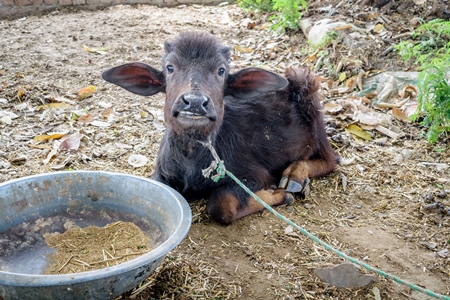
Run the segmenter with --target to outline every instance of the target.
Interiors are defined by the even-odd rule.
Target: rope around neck
[[[413,290],[427,295],[437,299],[450,300],[449,296],[442,295],[408,282],[376,268],[374,268],[367,264],[347,255],[344,253],[334,248],[318,238],[276,211],[269,205],[263,201],[230,172],[224,167],[224,162],[220,159],[210,141],[206,142],[198,141],[200,143],[211,151],[214,159],[209,167],[201,172],[205,178],[210,178],[215,182],[223,178],[227,175],[232,179],[252,197],[260,204],[277,217],[299,231],[306,236],[322,246],[326,249],[349,261],[362,267],[383,277],[394,281],[402,285],[405,285],[409,287]],[[211,175],[215,170],[216,175]]]

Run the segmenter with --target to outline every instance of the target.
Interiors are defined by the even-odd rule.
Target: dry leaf
[[[385,28],[383,24],[378,24],[374,26],[373,30],[375,33],[379,33],[383,31]]]
[[[38,106],[37,109],[38,111],[47,109],[62,108],[62,109],[66,108],[70,108],[71,106],[70,104],[66,103],[51,103],[46,105]]]
[[[372,138],[369,133],[358,126],[354,124],[351,124],[347,126],[346,130],[350,133],[361,138],[365,140],[372,140]]]
[[[410,123],[411,121],[405,114],[401,109],[397,108],[392,108],[392,115],[397,119],[405,122]]]
[[[19,99],[25,95],[26,91],[24,87],[21,87],[18,89],[17,96]]]
[[[19,118],[20,117],[16,114],[10,111],[6,110],[0,110],[0,117],[7,117],[11,120]]]
[[[290,225],[288,225],[285,229],[284,233],[287,235],[292,236],[299,237],[299,234],[293,230],[295,229]]]
[[[96,93],[96,87],[94,86],[87,86],[87,87],[80,89],[78,93],[78,99],[84,99],[90,97],[94,94]]]
[[[75,102],[71,100],[64,97],[56,97],[53,95],[47,95],[43,98],[48,102],[63,102],[71,104],[74,104]]]
[[[0,118],[0,123],[6,124],[9,125],[13,124],[12,123],[12,121],[11,117],[7,116],[4,116]]]
[[[84,123],[89,123],[95,120],[94,119],[94,118],[92,114],[86,114],[88,115],[80,116],[77,118],[77,121]]]
[[[39,135],[35,137],[32,141],[32,143],[36,144],[37,143],[48,140],[53,139],[59,139],[65,136],[67,134],[59,133],[55,133],[57,134],[45,135]]]
[[[109,108],[108,108],[104,110],[100,113],[100,115],[101,117],[106,119],[109,118],[110,115],[113,114],[113,110]]]
[[[58,153],[58,150],[54,148],[48,153],[48,154],[46,158],[46,159],[43,160],[43,162],[45,165],[48,164],[51,159]]]
[[[356,75],[351,77],[346,80],[345,81],[343,85],[351,90],[352,90],[357,86]],[[340,74],[344,74],[346,73],[342,73]]]
[[[330,102],[328,102],[323,105],[323,110],[330,113],[337,113],[343,110],[343,109],[342,105],[339,104],[334,101]]]
[[[399,91],[399,96],[402,98],[406,98],[411,97],[413,98],[417,96],[418,92],[416,87],[409,85],[407,86],[406,86]]]
[[[254,50],[250,48],[246,47],[238,46],[240,45],[236,45],[232,47],[234,48],[233,49],[239,52],[244,53],[252,53]]]
[[[81,143],[81,140],[84,135],[79,133],[76,133],[61,139],[61,143],[58,148],[60,150],[78,150]]]
[[[90,124],[97,127],[107,127],[111,126],[111,124],[107,122],[97,121],[92,121]]]
[[[110,49],[109,45],[108,47],[93,49],[88,47],[84,45],[82,45],[84,49],[85,50],[90,53],[95,53],[105,55],[103,54],[107,54],[105,53],[110,50]]]

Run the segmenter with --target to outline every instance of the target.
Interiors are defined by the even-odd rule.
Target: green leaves
[[[420,116],[425,115],[421,123],[428,127],[426,134],[427,139],[432,143],[436,142],[442,133],[448,133],[450,130],[450,88],[448,76],[450,69],[450,21],[445,21],[436,19],[422,25],[413,32],[412,37],[413,41],[403,41],[394,47],[404,60],[413,60],[421,71],[418,78],[418,90],[419,88],[418,100],[419,104],[416,113],[411,117],[414,121],[418,120]]]
[[[286,29],[288,28],[293,29],[298,29],[298,21],[301,16],[301,9],[307,12],[308,8],[308,4],[306,0],[238,0],[239,6],[244,8],[263,11],[266,12],[277,12],[268,19],[274,21],[272,28],[273,30]]]

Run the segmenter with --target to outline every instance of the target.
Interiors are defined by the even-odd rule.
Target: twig
[[[74,256],[75,255],[71,255],[69,259],[61,266],[57,272],[58,273],[67,265],[68,265],[70,261]]]

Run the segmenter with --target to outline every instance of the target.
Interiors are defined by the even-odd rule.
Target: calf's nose
[[[189,111],[195,113],[204,114],[207,112],[207,108],[209,103],[209,98],[204,95],[200,93],[190,92],[188,92],[182,96],[182,100],[183,100],[185,106],[183,110]]]

